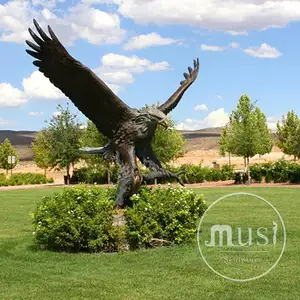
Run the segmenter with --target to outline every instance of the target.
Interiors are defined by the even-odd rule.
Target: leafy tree
[[[296,160],[300,155],[299,142],[300,120],[297,114],[296,114],[293,110],[288,112],[286,118],[284,115],[282,118],[282,126],[278,121],[277,126],[277,145],[285,154],[294,156],[294,160]]]
[[[102,147],[106,145],[109,141],[103,134],[99,132],[96,126],[92,121],[88,120],[87,127],[86,127],[82,136],[81,141],[82,146],[86,147]],[[111,176],[110,169],[113,163],[113,162],[109,161],[105,159],[100,155],[94,154],[96,155],[82,155],[82,156],[89,166],[96,169],[99,167],[104,168],[106,173],[107,173],[107,183],[110,184],[110,178]]]
[[[170,119],[168,120],[169,126],[168,130],[158,125],[152,143],[153,151],[162,163],[166,164],[184,155],[184,149],[185,141],[182,133],[174,128],[175,122]]]
[[[231,165],[231,155],[233,151],[232,147],[232,143],[230,140],[231,136],[230,133],[230,129],[228,125],[223,128],[222,129],[220,138],[219,143],[219,152],[221,156],[225,156],[227,152],[228,153],[229,165]]]
[[[259,155],[263,155],[272,151],[272,146],[273,148],[274,143],[271,130],[268,128],[266,116],[261,111],[257,106],[255,110],[257,126],[259,130],[258,133],[258,148],[257,152]]]
[[[225,140],[226,150],[229,146],[233,155],[244,157],[245,172],[247,168],[248,179],[250,183],[250,170],[249,166],[250,162],[250,158],[257,154],[261,154],[262,155],[271,151],[272,146],[271,133],[267,126],[266,117],[254,103],[253,104],[247,94],[245,94],[240,97],[236,110],[231,112],[228,130],[226,134],[228,135]]]
[[[65,110],[61,105],[58,105],[57,109],[59,113],[55,116],[52,117],[48,123],[49,124],[47,128],[49,141],[49,145],[51,156],[50,160],[52,165],[57,167],[61,169],[66,168],[67,178],[67,182],[69,185],[70,173],[70,166],[78,162],[81,156],[78,150],[81,146],[80,142],[80,138],[82,134],[81,123],[77,122],[76,116],[71,113],[68,106]]]
[[[32,143],[32,148],[34,152],[34,160],[37,166],[42,169],[44,170],[44,175],[46,176],[47,169],[53,167],[53,165],[51,151],[50,139],[49,132],[45,130],[42,130],[35,135],[34,140]]]
[[[8,175],[8,170],[11,170],[16,167],[16,166],[19,161],[19,157],[17,152],[15,148],[13,147],[8,138],[7,137],[1,145],[0,143],[0,167],[5,170],[6,170],[6,175]],[[15,162],[14,164],[10,164],[8,161],[8,156],[15,156]]]

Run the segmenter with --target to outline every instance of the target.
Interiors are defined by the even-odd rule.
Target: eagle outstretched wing
[[[184,73],[185,80],[180,82],[180,86],[176,91],[165,103],[158,107],[158,109],[162,111],[163,113],[167,114],[173,109],[176,107],[185,92],[189,87],[196,79],[198,75],[199,69],[199,60],[198,57],[196,61],[194,58],[194,68],[193,70],[190,66],[188,69],[189,73]]]
[[[114,132],[119,126],[123,122],[132,117],[132,113],[129,107],[117,97],[105,83],[88,68],[72,57],[67,51],[58,39],[50,27],[48,26],[50,37],[43,31],[37,22],[33,20],[35,26],[40,36],[39,38],[29,27],[29,32],[36,44],[29,41],[25,42],[35,51],[29,50],[25,51],[38,60],[32,63],[38,67],[41,72],[74,103],[81,112],[95,124],[99,131],[109,138],[112,138]]]

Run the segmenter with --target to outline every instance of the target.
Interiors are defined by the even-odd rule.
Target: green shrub
[[[183,188],[178,189],[168,188],[142,188],[139,194],[131,197],[131,206],[124,210],[124,216],[126,220],[126,226],[114,226],[113,222],[115,213],[114,206],[114,201],[117,191],[115,187],[107,189],[80,187],[65,188],[61,193],[57,193],[52,196],[44,198],[31,215],[34,229],[34,242],[40,248],[49,249],[59,251],[77,252],[81,251],[90,252],[108,252],[124,250],[129,245],[131,249],[144,248],[154,246],[153,241],[164,241],[168,244],[178,244],[190,242],[195,235],[198,220],[204,212],[205,208],[203,197],[190,190]]]
[[[73,172],[73,175],[71,179],[71,183],[76,184],[74,183],[78,183],[95,184],[93,183],[102,184],[107,184],[108,178],[108,173],[107,175],[108,169],[103,166],[99,166],[96,168],[83,167]],[[109,168],[110,176],[111,183],[117,183],[118,179],[119,166],[113,166]]]
[[[201,164],[197,165],[193,165],[187,164],[179,167],[175,167],[167,166],[166,169],[172,173],[176,173],[184,171],[184,173],[179,176],[183,183],[201,183],[205,181],[217,181],[234,180],[234,170],[233,166],[225,165],[220,168],[222,169],[209,168],[203,167]],[[84,167],[79,169],[74,172],[71,181],[71,183],[102,184],[107,184],[107,169],[102,166],[98,166],[97,168],[92,168]],[[111,183],[118,183],[118,178],[119,166],[114,166],[109,168],[111,175]],[[177,180],[173,178],[159,178],[156,182],[161,184],[177,182]],[[145,174],[150,173],[150,170],[146,169],[141,171]],[[154,181],[148,182],[153,185]]]
[[[263,174],[264,174],[262,169],[262,165],[260,164],[255,164],[250,167],[250,171],[251,179],[255,182],[261,183],[263,180]]]
[[[268,183],[272,182],[277,183],[288,183],[286,182],[296,183],[300,182],[300,166],[297,162],[292,162],[281,159],[275,162],[269,162],[258,164],[259,163],[250,166],[250,170],[251,178],[254,182],[262,182],[263,180]]]
[[[0,186],[13,186],[20,185],[39,184],[52,183],[54,182],[53,178],[47,179],[44,175],[35,173],[16,173],[14,174],[8,178],[5,177],[5,174],[4,176],[0,175]]]
[[[194,191],[183,188],[159,188],[152,189],[144,187],[139,194],[131,197],[134,206],[126,210],[126,230],[129,243],[132,249],[151,247],[152,242],[157,240],[178,244],[190,242],[195,236],[197,220],[202,216],[206,208],[202,195],[197,195]]]
[[[62,193],[57,193],[52,196],[43,198],[42,203],[38,205],[32,217],[35,235],[35,243],[40,247],[53,250],[74,252],[83,251],[90,252],[105,251],[109,252],[118,251],[122,235],[118,227],[112,227],[114,208],[114,200],[116,193],[116,189],[105,189],[77,187],[75,188],[65,188]]]

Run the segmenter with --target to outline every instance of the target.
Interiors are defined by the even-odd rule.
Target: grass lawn
[[[186,299],[190,300],[209,299],[233,300],[238,299],[268,299],[273,300],[280,299],[300,299],[300,216],[300,189],[296,188],[278,187],[264,188],[231,188],[201,189],[208,205],[221,196],[233,192],[244,191],[256,194],[267,199],[279,210],[285,222],[287,234],[287,244],[285,252],[277,267],[264,277],[257,280],[245,283],[238,283],[226,280],[216,275],[208,268],[200,257],[196,242],[192,245],[173,247],[119,254],[77,254],[55,253],[47,251],[35,251],[32,246],[32,231],[29,214],[41,198],[59,190],[55,188],[5,191],[0,191],[0,300],[9,299],[13,300],[24,299],[99,299],[103,300],[118,299],[126,300],[153,299]],[[230,204],[228,208],[224,207],[224,214],[230,213]]]

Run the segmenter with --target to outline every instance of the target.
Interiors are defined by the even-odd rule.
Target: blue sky
[[[240,96],[245,93],[255,100],[268,118],[270,128],[274,129],[282,115],[293,109],[299,114],[300,105],[300,1],[231,0],[83,0],[79,1],[47,0],[16,0],[14,1],[0,1],[0,129],[23,130],[38,130],[45,126],[44,121],[52,116],[58,104],[66,104],[67,100],[32,64],[32,58],[25,53],[26,46],[25,41],[28,37],[27,28],[32,25],[33,16],[44,27],[49,24],[67,48],[71,55],[96,72],[129,106],[139,108],[147,104],[165,101],[178,87],[188,66],[192,66],[193,59],[199,56],[200,70],[198,78],[185,94],[180,103],[172,113],[172,117],[177,123],[177,128],[191,130],[225,125]],[[71,104],[72,111],[78,114],[80,120],[86,122],[86,118]]]

